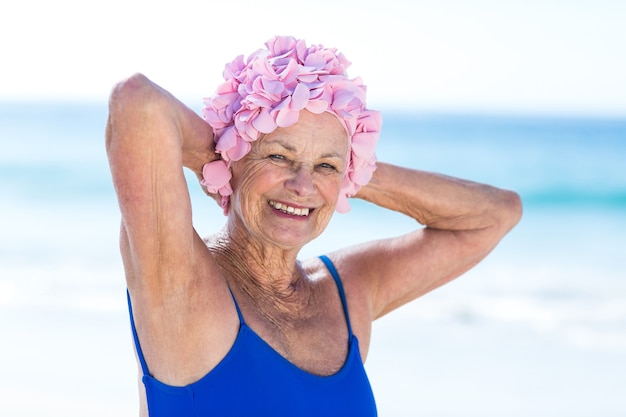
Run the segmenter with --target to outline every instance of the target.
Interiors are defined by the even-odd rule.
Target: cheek
[[[246,217],[254,214],[259,210],[258,206],[261,202],[260,195],[264,193],[271,182],[267,172],[257,165],[245,165],[238,167],[233,166],[233,178],[231,183],[233,188],[233,195],[231,195],[231,204]]]
[[[335,203],[338,199],[339,193],[340,193],[343,181],[343,176],[338,175],[336,176],[329,176],[328,178],[324,178],[320,183],[319,189],[320,189],[326,200]]]

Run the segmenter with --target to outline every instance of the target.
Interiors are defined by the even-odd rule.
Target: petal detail
[[[201,184],[206,187],[207,191],[214,194],[218,193],[223,196],[227,196],[231,194],[232,190],[229,183],[232,176],[227,164],[224,160],[217,160],[204,164],[202,171],[203,179],[201,180]]]

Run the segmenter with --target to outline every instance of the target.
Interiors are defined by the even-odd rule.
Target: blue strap
[[[127,288],[127,297],[129,312],[132,331],[133,336],[137,354],[144,376],[149,375],[149,371],[140,345],[135,325],[130,294]]]
[[[144,356],[141,347],[138,337],[133,314],[132,304],[130,296],[128,289],[127,290],[127,299],[130,318],[132,332],[138,358],[144,375],[149,375],[149,370]],[[238,316],[241,324],[245,323],[241,312],[238,304],[231,290],[231,295],[235,304]]]
[[[239,306],[233,293],[231,289],[229,288],[230,293],[236,308],[237,313],[239,318],[240,324],[245,324],[245,322]]]
[[[346,320],[349,333],[350,337],[353,335],[349,317],[347,303],[343,286],[341,282],[340,277],[334,265],[330,259],[326,255],[322,255],[318,257],[323,261],[327,268],[330,272],[337,286],[341,300]]]

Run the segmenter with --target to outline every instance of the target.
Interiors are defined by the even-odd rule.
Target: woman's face
[[[243,158],[232,165],[233,176],[232,183],[234,192],[230,199],[229,222],[244,231],[250,238],[284,248],[299,248],[319,235],[328,224],[333,214],[348,161],[349,139],[344,128],[334,115],[327,113],[316,115],[305,110],[300,113],[299,121],[295,125],[285,128],[279,128],[254,142],[251,151]]]

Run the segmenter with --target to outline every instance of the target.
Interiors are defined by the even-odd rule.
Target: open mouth
[[[298,208],[294,207],[278,202],[272,200],[268,200],[268,204],[274,208],[284,213],[292,215],[304,217],[308,216],[311,210],[308,208]]]

